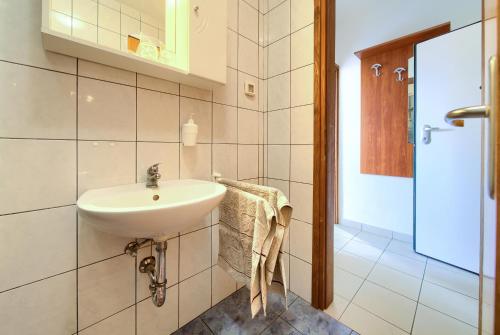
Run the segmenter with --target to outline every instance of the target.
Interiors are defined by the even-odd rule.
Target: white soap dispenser
[[[190,118],[187,123],[184,124],[182,128],[182,138],[184,146],[192,146],[196,145],[197,141],[198,127],[199,126],[194,123],[193,116],[195,114],[191,114]]]

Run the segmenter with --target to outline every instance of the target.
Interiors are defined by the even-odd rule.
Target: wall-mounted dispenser
[[[182,128],[182,139],[184,146],[195,146],[197,142],[198,129],[198,125],[195,124],[193,118],[193,114],[191,114],[190,118],[187,123],[184,124]]]

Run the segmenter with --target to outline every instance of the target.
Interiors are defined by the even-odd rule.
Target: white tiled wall
[[[128,51],[127,36],[141,33],[159,40],[163,40],[165,36],[165,31],[164,23],[127,5],[123,4],[118,0],[50,0],[50,26],[53,30],[117,50]]]
[[[164,179],[193,178],[210,179],[212,172],[217,171],[230,178],[261,182],[264,171],[264,103],[261,93],[250,99],[243,93],[243,83],[248,80],[262,86],[263,37],[258,31],[264,15],[258,11],[258,1],[228,0],[230,12],[228,24],[229,54],[228,84],[213,91],[205,91],[44,51],[40,40],[41,1],[36,0],[1,1],[0,26],[9,34],[0,34],[0,95],[2,102],[0,117],[0,266],[0,334],[166,334],[170,333],[237,289],[236,282],[216,266],[218,241],[218,218],[215,212],[194,229],[169,239],[167,255],[167,303],[161,308],[155,308],[149,298],[147,277],[136,270],[139,260],[151,254],[151,246],[141,249],[137,260],[123,253],[123,249],[130,240],[98,232],[78,217],[75,205],[78,196],[87,189],[143,181],[146,168],[156,162],[162,162],[161,171]],[[96,7],[115,17],[113,1],[53,0],[52,4],[58,6],[62,15],[74,14],[82,6],[78,20],[95,26],[99,19],[87,8]],[[185,149],[180,142],[180,128],[191,112],[200,127],[200,145]],[[114,30],[120,27],[105,19],[101,28]],[[123,15],[134,16],[121,8],[121,28],[132,22],[124,22]]]
[[[312,186],[313,164],[313,57],[314,5],[313,0],[269,0],[264,15],[264,62],[265,68],[264,87],[266,91],[264,148],[265,156],[264,176],[267,184],[281,189],[288,195],[293,206],[293,219],[290,227],[289,256],[289,280],[291,290],[310,302],[311,295],[312,245]]]

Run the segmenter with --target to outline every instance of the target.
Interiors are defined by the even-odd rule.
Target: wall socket
[[[246,82],[244,83],[245,87],[245,94],[248,96],[255,96],[256,92],[256,88],[254,83],[250,82]]]

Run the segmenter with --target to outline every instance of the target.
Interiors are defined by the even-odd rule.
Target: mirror
[[[102,0],[96,1],[90,0],[66,1],[50,1],[50,28],[58,33],[70,36],[75,39],[131,55],[137,56],[147,60],[187,71],[189,59],[188,50],[188,21],[188,1],[178,0]]]

